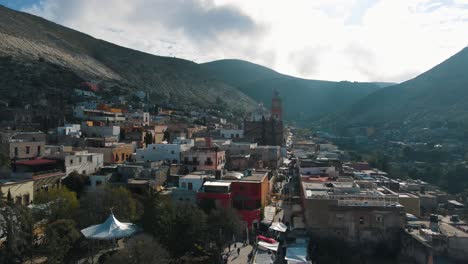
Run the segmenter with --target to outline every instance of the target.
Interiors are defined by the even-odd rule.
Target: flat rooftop
[[[208,181],[203,184],[203,186],[216,186],[229,187],[231,184],[231,182],[217,181]]]
[[[238,180],[241,181],[246,181],[259,182],[263,181],[264,177],[267,177],[266,173],[254,173],[250,176],[247,176],[240,179]]]

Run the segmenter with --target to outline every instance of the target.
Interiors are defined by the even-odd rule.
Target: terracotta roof
[[[55,160],[44,159],[40,158],[41,159],[24,160],[20,160],[15,162],[16,165],[20,165],[33,166],[38,165],[53,164],[58,162]]]

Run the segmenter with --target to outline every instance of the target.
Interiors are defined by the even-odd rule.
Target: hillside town
[[[80,203],[85,215],[97,213],[84,206],[88,197],[92,197],[94,206],[105,200],[110,190],[119,190],[137,199],[154,196],[166,203],[184,205],[176,208],[200,208],[211,217],[212,210],[229,210],[235,214],[225,214],[227,222],[237,219],[227,234],[224,226],[213,223],[221,238],[215,256],[196,239],[181,256],[200,257],[200,262],[191,262],[180,257],[177,263],[346,263],[362,263],[366,259],[372,260],[393,259],[401,263],[432,263],[439,258],[457,262],[468,259],[468,226],[464,221],[466,198],[450,195],[437,187],[420,180],[398,179],[364,161],[351,161],[348,153],[340,149],[329,140],[298,132],[296,128],[283,124],[281,97],[277,92],[273,93],[270,111],[261,105],[246,118],[240,122],[221,117],[213,110],[187,113],[159,107],[150,112],[145,104],[125,108],[116,103],[99,101],[93,92],[94,85],[76,92],[81,96],[92,97],[75,105],[69,122],[47,131],[34,130],[39,126],[26,119],[4,125],[0,134],[2,161],[0,188],[2,196],[2,212],[7,212],[9,207],[19,206],[33,213],[31,247],[49,243],[50,228],[61,217],[52,217],[65,200],[57,190],[66,190]],[[59,247],[58,263],[71,255],[76,263],[101,263],[111,255],[127,250],[152,235],[145,223],[146,205],[141,217],[128,217],[128,208],[112,199],[100,207],[98,216],[87,220],[75,217],[72,228],[80,232],[66,248]],[[2,213],[0,235],[2,248],[11,247],[18,234],[11,222],[22,222],[20,215],[9,217]],[[38,251],[20,259],[22,263],[54,263]],[[164,239],[156,235],[161,245],[169,247]],[[87,249],[77,246],[77,241],[87,244]],[[182,240],[188,239],[189,233],[180,233]],[[134,95],[145,99],[145,92]]]

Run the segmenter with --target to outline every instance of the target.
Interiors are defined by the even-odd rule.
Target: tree
[[[8,202],[4,207],[0,208],[0,229],[6,239],[4,245],[0,250],[0,263],[21,263],[32,256],[33,231],[33,219],[29,210],[24,206]]]
[[[207,225],[208,229],[207,233],[211,241],[215,242],[220,254],[227,242],[232,241],[233,235],[238,237],[241,235],[240,232],[241,222],[239,216],[235,210],[229,209],[218,208],[211,211],[208,216],[207,221]]]
[[[144,142],[145,140],[145,145],[147,146],[154,143],[153,137],[151,133],[146,133],[145,135]]]
[[[84,175],[80,175],[77,171],[72,171],[62,182],[62,184],[68,188],[70,190],[76,193],[78,198],[79,198],[82,193],[85,189],[88,178],[88,177]]]
[[[46,250],[48,258],[47,263],[62,263],[64,258],[75,243],[81,236],[79,232],[75,227],[76,223],[72,220],[68,219],[61,219],[51,223],[47,226],[45,238]]]
[[[106,219],[110,213],[111,208],[116,218],[122,221],[135,221],[139,219],[138,208],[138,204],[137,200],[133,198],[130,192],[126,188],[122,187],[115,188],[107,187],[100,192],[86,193],[81,200],[81,206],[79,211],[80,221],[79,223],[81,227],[87,227],[87,226],[99,223]]]
[[[107,264],[138,264],[142,263],[149,264],[166,264],[170,263],[170,256],[166,249],[163,248],[160,243],[152,239],[151,240],[145,239],[147,240],[139,240],[132,243],[130,241],[127,248],[117,252],[104,262]]]
[[[0,168],[5,167],[9,168],[10,166],[10,161],[9,157],[8,157],[2,153],[0,153]]]
[[[76,193],[69,190],[65,187],[60,188],[54,188],[47,191],[42,191],[38,193],[35,197],[35,204],[45,204],[48,209],[48,212],[46,212],[46,216],[50,221],[54,221],[60,219],[72,219],[76,214],[79,207],[79,202]]]
[[[196,245],[203,242],[206,235],[206,216],[203,211],[192,205],[184,203],[170,203],[169,201],[161,200],[158,194],[152,193],[144,200],[144,212],[142,218],[143,230],[152,235],[158,240],[163,242],[166,247],[175,257],[179,258],[188,252],[192,252],[196,247]]]

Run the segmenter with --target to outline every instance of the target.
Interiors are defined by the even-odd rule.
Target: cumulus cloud
[[[24,10],[59,23],[120,45],[159,55],[180,57],[200,62],[226,58],[244,59],[267,66],[284,73],[312,79],[370,81],[403,81],[429,69],[468,45],[468,2],[464,0],[301,0],[292,1],[272,0],[131,0],[42,0]]]

